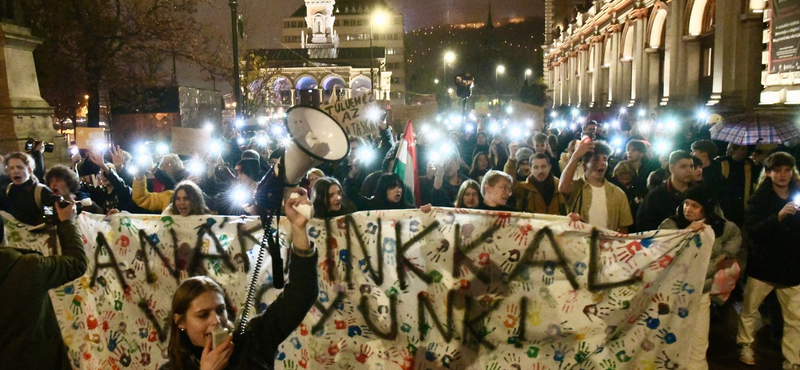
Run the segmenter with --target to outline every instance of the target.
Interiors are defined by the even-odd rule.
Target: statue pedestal
[[[0,59],[0,153],[5,154],[15,151],[24,151],[24,143],[29,137],[42,141],[55,143],[54,153],[44,153],[45,162],[48,166],[58,163],[69,161],[69,154],[66,149],[67,144],[53,126],[53,109],[41,96],[33,56],[33,50],[42,43],[41,39],[32,36],[28,28],[6,23],[0,23],[0,46],[2,46],[2,55]]]

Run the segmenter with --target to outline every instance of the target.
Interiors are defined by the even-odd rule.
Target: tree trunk
[[[89,96],[87,118],[87,127],[100,127],[100,91],[99,87],[100,75],[98,71],[89,69],[87,87],[87,92]]]

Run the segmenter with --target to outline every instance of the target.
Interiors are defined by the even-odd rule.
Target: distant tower
[[[491,0],[489,2],[488,17],[486,25],[486,28],[490,30],[493,30],[494,28],[492,16],[492,13]]]
[[[310,30],[311,40],[311,44],[338,44],[338,36],[333,29],[335,18],[333,11],[334,10],[335,0],[305,0],[307,10],[306,25]]]

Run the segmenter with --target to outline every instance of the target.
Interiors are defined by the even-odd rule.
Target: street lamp
[[[237,10],[238,4],[237,0],[230,0],[229,5],[231,9],[232,44],[233,58],[234,91],[235,107],[235,117],[238,118],[241,114],[241,92],[240,79],[239,64],[238,57],[239,59],[238,44],[238,14]]]
[[[532,75],[532,70],[530,69],[526,69],[525,72],[525,79],[526,81],[528,77]]]
[[[498,75],[500,74],[504,74],[505,72],[505,66],[503,65],[499,65],[496,67],[495,76],[495,86],[496,94],[498,91]]]
[[[386,23],[387,18],[386,14],[380,11],[376,11],[372,16],[369,23],[370,25],[370,78],[371,84],[370,88],[374,95],[374,91],[375,93],[374,64],[373,38],[373,27],[375,23],[379,26]],[[380,77],[379,82],[380,84]]]

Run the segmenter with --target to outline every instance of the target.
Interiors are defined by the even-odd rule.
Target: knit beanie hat
[[[519,149],[518,149],[516,153],[515,152],[515,157],[517,161],[517,167],[519,167],[523,160],[527,162],[531,159],[529,158],[534,154],[533,152],[530,148],[524,147]]]
[[[696,185],[691,187],[685,192],[684,197],[686,199],[692,200],[698,203],[703,207],[703,211],[707,218],[709,214],[716,212],[715,211],[716,205],[716,201],[714,197],[713,192],[706,186],[700,185]]]

